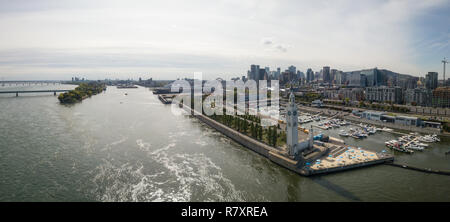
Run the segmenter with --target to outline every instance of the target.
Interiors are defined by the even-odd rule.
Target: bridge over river
[[[56,80],[34,80],[16,81],[5,81],[1,80],[0,83],[0,87],[9,86],[23,86],[42,85],[61,85],[62,83],[62,81]]]
[[[56,93],[61,92],[66,92],[71,90],[65,89],[59,89],[57,90],[22,90],[4,91],[0,91],[0,94],[16,94],[16,97],[19,96],[19,92],[20,94],[25,93],[53,93],[56,97]]]

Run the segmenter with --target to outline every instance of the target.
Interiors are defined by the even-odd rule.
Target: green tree
[[[273,145],[272,142],[273,130],[271,126],[269,126],[267,130],[267,140],[269,145]]]
[[[277,144],[277,140],[278,134],[277,136],[278,132],[277,134],[277,129],[274,127],[272,138],[272,144],[275,148]]]
[[[263,129],[261,125],[257,125],[259,126],[258,135],[260,140],[264,139],[263,138]]]
[[[244,128],[243,128],[245,133],[247,133],[248,129],[248,123],[245,119],[244,124]]]
[[[252,123],[251,126],[251,135],[254,139],[256,136],[256,132],[255,134],[256,131],[254,123]]]
[[[364,107],[365,105],[366,104],[362,101],[359,101],[359,107]]]
[[[348,97],[346,98],[345,99],[345,104],[346,106],[350,104],[349,103],[350,99]]]

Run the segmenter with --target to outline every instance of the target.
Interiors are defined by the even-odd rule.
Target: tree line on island
[[[106,89],[106,85],[103,83],[96,82],[92,81],[93,82],[81,83],[80,83],[78,87],[77,87],[73,90],[63,93],[58,96],[60,103],[65,104],[70,104],[82,101],[84,99],[100,93]]]

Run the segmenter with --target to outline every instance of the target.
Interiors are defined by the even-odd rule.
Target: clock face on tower
[[[295,117],[297,115],[297,111],[294,111],[293,114]]]
[[[289,110],[288,112],[288,116],[291,116],[291,112]]]

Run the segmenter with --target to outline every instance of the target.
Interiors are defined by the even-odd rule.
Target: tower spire
[[[287,126],[286,124],[287,130],[287,139],[288,155],[292,157],[294,157],[296,152],[298,148],[298,118],[297,107],[295,101],[295,97],[294,95],[292,85],[291,87],[291,91],[289,97],[289,104],[287,110],[287,114],[286,118]]]

